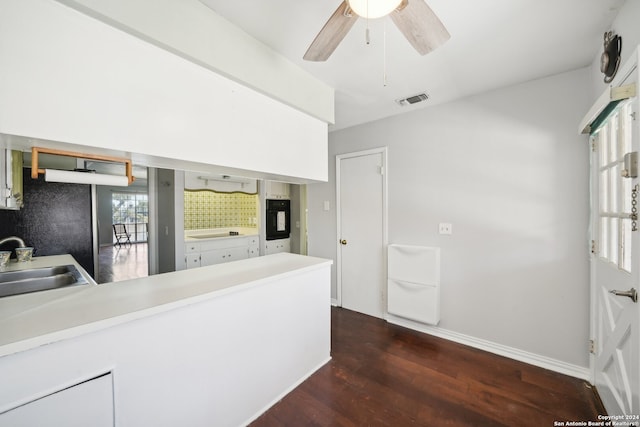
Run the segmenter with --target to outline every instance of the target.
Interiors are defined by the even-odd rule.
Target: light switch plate
[[[451,235],[452,233],[452,224],[450,223],[440,223],[439,226],[439,234],[447,235]]]
[[[330,202],[328,201],[324,201],[323,206],[324,211],[329,211],[330,209]]]

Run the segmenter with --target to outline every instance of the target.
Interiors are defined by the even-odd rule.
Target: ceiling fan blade
[[[425,55],[438,47],[447,41],[450,37],[450,35],[440,20],[424,0],[405,0],[407,4],[403,3],[400,7],[390,14],[393,21],[411,44],[421,55]]]
[[[346,35],[352,27],[358,18],[356,14],[352,13],[346,1],[343,1],[338,8],[329,19],[313,41],[302,59],[310,61],[326,61]]]

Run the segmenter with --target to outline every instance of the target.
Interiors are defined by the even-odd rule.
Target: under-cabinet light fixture
[[[223,182],[228,182],[241,184],[243,188],[245,184],[250,184],[250,181],[240,178],[235,178],[231,176],[227,175],[222,175],[221,178],[217,178],[212,176],[198,176],[197,179],[205,181],[205,185],[208,185],[209,180],[210,181]]]

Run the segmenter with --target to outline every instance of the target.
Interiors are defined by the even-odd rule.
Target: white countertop
[[[217,240],[230,239],[257,236],[259,233],[257,228],[234,227],[230,228],[211,229],[193,230],[185,230],[185,243],[189,243],[202,241]],[[240,234],[235,235],[230,235],[231,230]]]
[[[193,269],[174,272],[125,281],[94,286],[80,286],[0,298],[0,357],[23,351],[162,312],[259,285],[274,279],[324,267],[331,264],[330,260],[285,253],[271,255]]]

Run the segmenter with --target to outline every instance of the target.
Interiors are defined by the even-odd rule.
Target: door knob
[[[347,245],[347,240],[343,239],[341,239],[340,242],[342,245]]]
[[[625,296],[631,298],[633,302],[637,302],[638,300],[638,296],[637,292],[635,288],[631,288],[631,289],[627,291],[611,290],[610,293],[611,293],[618,296]]]

